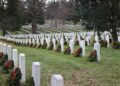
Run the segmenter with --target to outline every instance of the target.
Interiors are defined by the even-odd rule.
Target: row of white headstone
[[[55,35],[45,34],[35,35],[31,34],[33,35],[17,35],[12,37],[10,36],[11,37],[7,36],[6,39],[9,40],[13,40],[11,41],[23,44],[33,44],[39,46],[41,43],[43,46],[43,41],[45,40],[47,44],[47,48],[49,48],[50,44],[50,41],[52,37],[53,49],[56,50],[57,46],[56,41],[58,41],[61,47],[61,52],[64,52],[64,41],[65,41],[63,37],[63,34],[53,34]],[[91,41],[93,34],[94,36],[93,32],[88,32],[86,33],[76,33],[78,34],[74,33],[66,33],[64,34],[66,41],[67,39],[67,43],[68,43],[71,50],[71,54],[75,53],[74,52],[75,38],[77,35],[77,39],[79,43],[79,45],[82,49],[83,53],[82,51],[82,56],[85,57],[85,41],[87,42],[87,45],[90,45],[90,41]],[[101,37],[102,39],[107,41],[107,45],[109,48],[110,44],[110,33],[108,32],[103,32],[105,33],[101,34]],[[95,40],[98,44],[99,42],[98,36],[96,33],[95,35]],[[80,36],[84,38],[85,40],[81,40]],[[29,36],[30,36],[30,38],[26,38]],[[85,35],[85,34],[87,34],[86,38]],[[68,39],[68,38],[70,38],[69,42]],[[47,37],[44,36],[46,35]],[[22,40],[21,38],[22,36]]]
[[[14,68],[19,67],[21,71],[22,75],[21,83],[25,83],[26,79],[26,74],[25,71],[26,73],[25,66],[26,66],[25,63],[25,54],[21,53],[20,53],[18,58],[18,50],[16,49],[12,49],[14,48],[10,45],[4,44],[5,43],[0,43],[0,52],[4,52],[3,53],[8,55],[8,60],[13,60],[14,62],[14,66],[15,64]],[[41,86],[40,83],[40,66],[41,66],[39,62],[33,62],[32,65],[32,75],[34,82],[35,86]],[[64,86],[64,80],[62,76],[63,75],[58,74],[54,74],[53,76],[52,74],[51,81],[51,86]]]
[[[8,45],[4,43],[0,43],[0,52],[3,52],[3,54],[7,54],[8,56],[8,60],[13,60],[14,62],[14,68],[19,67],[21,71],[22,75],[22,77],[21,82],[24,83],[25,81],[25,54],[21,53],[19,54],[17,49],[12,49],[14,48],[10,45]]]
[[[85,40],[79,40],[79,45],[82,48],[82,56],[85,57]],[[75,43],[74,43],[74,39],[72,39],[69,41],[69,46],[71,50],[71,54],[73,54],[74,53],[74,45]],[[64,52],[64,40],[63,39],[60,39],[60,45],[61,45],[61,52]],[[54,51],[56,49],[56,44],[55,44],[55,41],[53,41],[53,47],[54,47]],[[55,40],[55,39],[54,39]]]
[[[85,57],[85,40],[80,40],[80,36],[77,34],[78,35],[78,38],[79,40],[78,41],[79,42],[79,46],[82,48],[82,56]],[[75,45],[75,35],[74,34],[71,34],[74,35],[74,37],[71,38],[69,42],[69,46],[71,50],[71,54],[73,54],[74,53],[74,45]],[[63,39],[63,33],[62,36],[58,42],[60,42],[60,45],[61,45],[61,52],[64,52],[64,39]],[[57,40],[56,38],[52,37],[52,42],[53,42],[53,49],[56,50],[56,40]],[[95,35],[95,39],[98,44],[98,37],[97,34]],[[45,40],[47,44],[47,45],[50,45],[50,38],[48,43],[48,40]],[[109,36],[107,32],[106,33],[105,35],[108,35],[108,36],[105,37],[108,38],[108,41],[109,41]],[[43,41],[45,39],[44,37],[41,39]],[[9,38],[9,40],[13,38]],[[91,37],[92,33],[90,34]],[[8,38],[6,37],[7,40],[8,40]],[[59,37],[60,35],[56,37]],[[35,41],[34,37],[33,39]],[[91,38],[89,38],[89,41]],[[35,42],[33,42],[34,44]],[[26,39],[26,36],[25,39]],[[41,42],[43,44],[42,42]],[[34,36],[34,35],[33,35]],[[43,35],[44,36],[44,35]],[[103,37],[104,38],[104,37]],[[14,40],[13,40],[14,41]],[[109,42],[108,42],[109,43]],[[90,44],[90,43],[89,43]],[[109,45],[109,44],[108,45]],[[49,46],[48,47],[49,47]]]

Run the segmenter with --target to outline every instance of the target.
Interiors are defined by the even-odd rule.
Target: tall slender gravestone
[[[97,62],[100,62],[100,43],[94,43],[94,50],[96,50],[97,54]]]
[[[98,44],[99,40],[98,35],[95,35],[95,40]]]
[[[118,40],[120,43],[120,36],[118,36]]]
[[[87,44],[89,47],[90,43],[90,37],[88,36],[86,38]]]
[[[7,45],[5,44],[3,44],[3,53],[6,54],[7,54]]]
[[[56,40],[57,39],[53,38],[53,49],[56,50]]]
[[[61,52],[64,52],[64,39],[62,37],[60,40],[61,50]]]
[[[110,45],[109,39],[109,35],[106,35],[107,47],[111,46]]]
[[[8,45],[7,48],[8,60],[12,60],[13,59],[12,56],[12,46],[10,45]]]
[[[33,62],[32,65],[32,75],[34,82],[35,86],[40,86],[40,63],[38,62]]]
[[[51,80],[51,86],[64,86],[64,81],[62,75],[52,75]]]
[[[26,41],[25,45],[27,45],[29,41],[27,37],[26,39]]]
[[[46,41],[47,45],[47,48],[49,48],[50,44],[50,38],[48,37]]]
[[[18,67],[18,50],[17,49],[13,49],[13,55],[14,67]]]
[[[25,68],[25,54],[21,53],[20,55],[19,53],[19,67],[21,71],[22,75],[21,83],[25,83],[26,79]]]
[[[0,52],[3,52],[3,45],[4,44],[0,43]]]
[[[81,40],[80,42],[80,46],[82,49],[82,55],[84,58],[85,54],[85,40]]]
[[[70,40],[69,45],[69,46],[71,50],[71,54],[73,54],[74,50],[74,40]]]
[[[38,37],[36,40],[37,46],[38,48],[40,46],[40,42]]]
[[[43,46],[44,42],[44,37],[42,37],[41,39],[41,43]]]
[[[33,37],[32,42],[33,46],[35,46],[35,39]]]

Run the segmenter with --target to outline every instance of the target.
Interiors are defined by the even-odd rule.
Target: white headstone
[[[53,49],[56,50],[56,41],[54,37],[53,40]]]
[[[62,75],[52,75],[51,80],[51,86],[64,86],[64,81]]]
[[[7,54],[7,45],[5,44],[3,44],[3,53],[6,54]]]
[[[19,67],[21,71],[22,75],[21,83],[25,83],[26,79],[25,70],[25,54],[21,54],[23,53],[19,54]]]
[[[61,50],[61,52],[64,52],[64,41],[62,37],[60,40]]]
[[[88,47],[90,44],[90,36],[87,36],[86,39]]]
[[[14,66],[17,67],[18,67],[18,53],[17,49],[13,49],[13,56]]]
[[[82,49],[82,56],[85,57],[85,40],[81,40],[80,42],[80,46]]]
[[[39,38],[36,39],[37,47],[41,44],[40,43]]]
[[[46,39],[47,47],[48,49],[50,45],[50,38],[48,38]]]
[[[8,45],[7,48],[8,60],[12,60],[13,59],[12,56],[12,46],[10,45]]]
[[[0,43],[0,52],[3,52],[3,45],[4,44]]]
[[[118,40],[120,43],[120,36],[118,36]]]
[[[95,40],[97,44],[99,41],[98,35],[95,35]]]
[[[29,45],[31,45],[31,37],[29,40]]]
[[[35,46],[35,39],[33,37],[32,42],[33,46]]]
[[[69,46],[71,50],[71,54],[73,54],[74,50],[74,42],[75,41],[71,40],[70,39]]]
[[[44,37],[42,37],[41,42],[42,46],[44,43]]]
[[[109,47],[110,46],[109,35],[106,35],[107,47]]]
[[[26,42],[26,46],[29,42],[29,39],[27,37]]]
[[[36,86],[40,86],[40,63],[38,62],[33,62],[32,65],[32,75],[35,85]]]
[[[94,43],[94,50],[96,50],[97,54],[97,62],[100,62],[100,43]]]

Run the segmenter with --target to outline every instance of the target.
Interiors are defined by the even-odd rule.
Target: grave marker
[[[19,67],[21,71],[22,75],[21,83],[25,83],[26,79],[25,70],[25,54],[21,53],[20,55],[19,53]]]
[[[13,55],[14,67],[18,67],[18,50],[17,49],[13,49]]]
[[[100,43],[94,43],[94,50],[96,50],[97,54],[97,62],[100,62]]]
[[[64,86],[64,81],[62,75],[52,75],[51,80],[51,86]]]
[[[82,56],[85,57],[85,40],[81,40],[80,42],[80,46],[82,49]]]
[[[13,59],[12,56],[12,46],[10,45],[8,45],[7,48],[8,60],[12,60]]]
[[[38,62],[33,62],[32,65],[32,75],[35,85],[36,86],[40,86],[40,63]]]
[[[3,44],[3,53],[6,54],[7,54],[7,45],[5,44]]]

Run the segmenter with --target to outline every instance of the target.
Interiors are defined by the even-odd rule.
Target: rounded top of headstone
[[[9,45],[7,46],[11,48],[13,46]]]
[[[13,51],[17,51],[17,49],[13,49]]]
[[[25,57],[25,54],[23,53],[18,54],[22,57]]]
[[[63,80],[63,78],[61,74],[56,74],[51,76],[53,77],[51,78],[54,78],[58,80]]]
[[[34,65],[40,65],[40,62],[33,62]]]
[[[2,44],[5,45],[6,47],[6,44]]]

